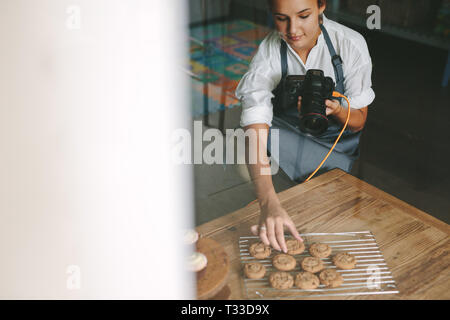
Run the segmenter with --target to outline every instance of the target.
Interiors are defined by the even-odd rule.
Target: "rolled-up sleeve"
[[[243,76],[238,85],[235,92],[236,97],[240,100],[242,107],[240,126],[243,127],[253,124],[260,124],[265,123],[272,127],[273,112],[273,108],[271,100],[273,96],[272,92],[275,88],[281,78],[281,70],[275,70],[272,64],[272,60],[279,61],[279,57],[276,59],[276,51],[273,50],[269,35],[260,45],[250,64],[248,72]]]
[[[360,109],[365,107],[369,105],[373,102],[375,98],[375,94],[372,88],[371,78],[372,64],[370,63],[354,70],[351,75],[349,75],[345,78],[347,79],[345,87],[346,88],[345,93],[349,100],[351,105],[351,109]],[[343,105],[347,106],[346,101]]]
[[[346,66],[344,68],[344,79],[345,94],[348,98],[352,109],[360,109],[370,105],[375,100],[375,93],[372,87],[372,82],[371,78],[372,74],[372,64],[368,49],[365,41],[361,36],[360,40],[356,49],[354,43],[353,46],[348,46],[348,50],[353,50],[353,54],[347,54],[353,59],[348,61]],[[347,107],[346,101],[343,101],[343,105]]]

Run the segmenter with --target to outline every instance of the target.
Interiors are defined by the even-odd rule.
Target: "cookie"
[[[301,268],[302,266],[303,270],[313,273],[316,273],[324,269],[323,263],[322,262],[319,258],[315,257],[307,257],[303,259],[301,263]]]
[[[293,270],[296,266],[296,262],[295,258],[290,255],[286,254],[278,254],[272,259],[272,263],[275,268],[281,271],[288,271]]]
[[[251,245],[249,249],[249,252],[252,257],[259,259],[264,259],[270,256],[271,252],[271,248],[263,243],[262,242],[258,242]]]
[[[319,286],[320,282],[318,277],[312,273],[308,272],[301,272],[296,275],[295,280],[295,284],[298,288],[308,290],[315,289]]]
[[[324,269],[319,275],[320,282],[324,285],[329,288],[335,288],[340,286],[343,282],[344,281],[342,275],[339,273],[334,269]]]
[[[291,255],[295,255],[303,253],[305,249],[304,243],[303,242],[296,239],[290,239],[286,241],[287,251],[288,249],[287,253]]]
[[[203,254],[199,252],[195,252],[189,257],[188,262],[188,266],[189,270],[194,272],[198,272],[202,270],[206,267],[207,263],[207,257]]]
[[[357,262],[356,257],[348,253],[344,252],[340,252],[334,256],[332,260],[336,267],[340,268],[341,269],[353,269],[355,266]]]
[[[266,272],[266,270],[265,266],[259,263],[246,263],[244,267],[244,272],[247,278],[254,279],[259,279],[263,278]]]
[[[315,257],[321,258],[325,258],[329,256],[331,253],[331,247],[326,244],[318,243],[314,243],[310,246],[309,250],[310,254]]]
[[[292,275],[286,272],[273,272],[269,277],[269,282],[272,288],[279,289],[291,289],[294,283],[294,280]]]

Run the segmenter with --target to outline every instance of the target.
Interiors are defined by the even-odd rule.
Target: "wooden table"
[[[321,232],[331,233],[338,232],[350,232],[369,230],[374,234],[377,242],[396,283],[399,294],[329,297],[325,299],[450,299],[450,226],[443,222],[372,186],[340,170],[336,169],[278,194],[283,206],[291,216],[300,233]],[[224,248],[230,259],[231,267],[228,283],[231,290],[230,299],[244,299],[241,265],[238,246],[239,236],[250,236],[250,227],[258,222],[259,207],[256,203],[200,226],[196,229],[202,236],[211,238],[219,242]]]

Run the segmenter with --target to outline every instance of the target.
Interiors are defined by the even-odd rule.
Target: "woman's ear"
[[[323,14],[323,13],[326,8],[326,3],[325,1],[322,5],[322,6],[319,7],[319,13],[320,15]]]

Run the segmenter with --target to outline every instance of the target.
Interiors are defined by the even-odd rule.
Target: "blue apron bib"
[[[277,112],[277,99],[281,86],[281,82],[274,91],[275,98],[273,99],[274,111],[272,126],[269,131],[268,150],[271,153],[272,159],[278,163],[281,169],[294,181],[301,183],[314,171],[329,151],[342,129],[342,125],[333,119],[333,117],[329,117],[329,126],[326,132],[319,136],[315,137],[302,133],[299,128],[299,116],[297,108],[292,108],[281,113]],[[356,133],[346,129],[337,145],[318,173],[322,173],[337,168],[350,172],[354,162],[359,156],[359,144],[361,132]],[[344,93],[344,80],[341,56],[337,55],[327,31],[322,24],[320,26],[329,51],[334,69],[336,82],[336,91]],[[284,81],[287,75],[288,66],[287,61],[287,43],[282,39],[280,48],[282,76],[281,81]],[[273,145],[271,139],[273,129],[279,129],[279,152],[272,152]]]

